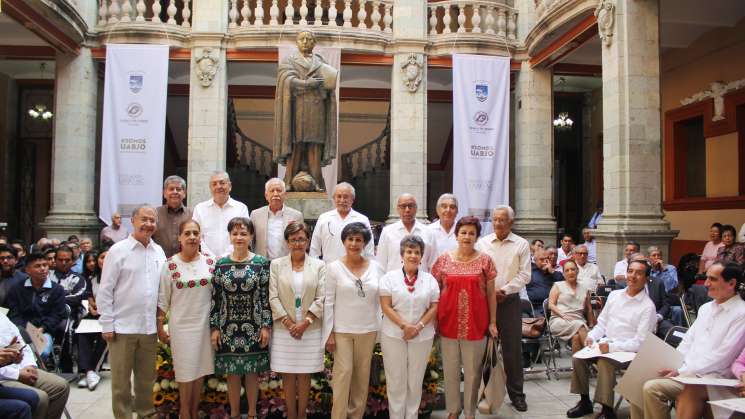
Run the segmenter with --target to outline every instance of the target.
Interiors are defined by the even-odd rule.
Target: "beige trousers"
[[[598,378],[594,397],[593,401],[612,408],[614,405],[614,388],[616,384],[616,371],[618,366],[611,361],[600,357],[597,361]],[[584,394],[589,395],[590,365],[594,360],[589,360],[573,358],[573,368],[570,391],[575,394]]]
[[[3,381],[3,385],[9,387],[30,389],[36,392],[39,398],[39,404],[37,408],[33,413],[33,419],[58,419],[61,417],[69,395],[69,384],[62,378],[54,374],[39,369],[37,379],[32,387],[17,381]]]
[[[644,406],[631,405],[631,419],[670,419],[669,401],[674,401],[684,388],[684,384],[678,382],[667,378],[659,378],[647,381],[644,385],[642,390]]]
[[[332,375],[333,404],[331,414],[331,419],[361,419],[365,412],[367,402],[371,363],[377,332],[370,332],[361,334],[341,333],[334,333],[336,345]]]
[[[112,406],[114,417],[118,419],[132,419],[132,375],[134,375],[134,406],[138,417],[144,417],[153,412],[152,393],[153,384],[156,377],[157,340],[155,334],[148,335],[142,334],[116,334],[115,339],[109,343],[109,363],[111,367],[112,389]]]
[[[464,412],[466,417],[474,417],[478,404],[478,392],[482,376],[483,362],[486,345],[486,338],[478,340],[452,339],[441,337],[440,342],[445,386],[446,408],[449,413],[458,415],[461,411],[460,388],[460,371],[462,365],[464,376]]]
[[[383,353],[389,408],[389,419],[417,419],[422,395],[422,386],[428,360],[432,349],[433,338],[418,342],[407,342],[402,339],[389,337],[381,334],[381,348]]]

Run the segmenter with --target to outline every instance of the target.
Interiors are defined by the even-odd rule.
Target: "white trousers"
[[[433,343],[433,338],[419,342],[409,342],[381,334],[381,347],[383,354],[390,419],[417,419],[422,395],[423,380]]]

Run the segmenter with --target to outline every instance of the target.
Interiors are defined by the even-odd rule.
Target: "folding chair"
[[[57,362],[55,360],[55,371],[49,371],[43,361],[39,351],[31,340],[28,344],[29,348],[31,349],[37,364],[37,368],[38,368],[46,372],[49,372],[59,376],[64,379],[69,383],[72,381],[69,378],[59,372],[59,367]],[[72,419],[72,417],[67,409],[66,405],[63,410],[66,419]],[[54,357],[54,349],[50,355],[50,356]]]
[[[683,339],[688,329],[687,327],[679,326],[673,326],[667,333],[664,338],[664,342],[672,346],[677,348],[677,347]]]
[[[523,336],[521,340],[523,346],[528,345],[538,345],[538,350],[536,353],[535,358],[530,360],[532,365],[538,363],[541,358],[545,367],[544,371],[538,370],[533,370],[525,371],[525,373],[533,373],[546,372],[547,379],[551,380],[551,373],[555,374],[556,364],[553,350],[548,332],[547,333],[548,327],[545,327],[541,335],[535,338],[527,337]],[[523,313],[528,314],[532,317],[536,317],[535,316],[531,302],[528,300],[521,299],[521,309]]]

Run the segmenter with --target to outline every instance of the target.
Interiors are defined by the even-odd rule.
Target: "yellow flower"
[[[154,393],[153,396],[153,402],[154,406],[158,407],[162,405],[164,401],[164,397],[163,394],[159,393]]]
[[[220,404],[226,404],[228,401],[227,393],[220,393],[216,398],[216,400],[215,401]]]

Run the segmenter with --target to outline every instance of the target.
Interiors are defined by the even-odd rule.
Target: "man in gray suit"
[[[271,260],[290,254],[284,238],[284,231],[287,225],[292,222],[303,222],[302,212],[284,205],[286,194],[286,186],[283,180],[276,178],[272,178],[265,183],[265,195],[268,205],[257,209],[252,212],[251,218],[255,228],[255,235],[253,251],[258,254],[266,257]]]

